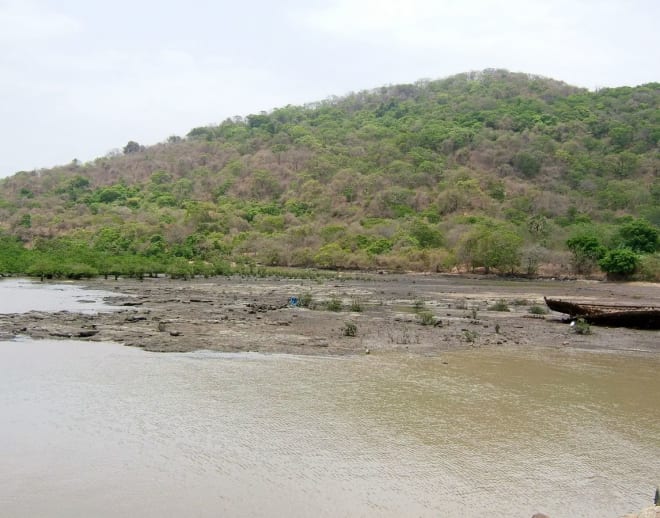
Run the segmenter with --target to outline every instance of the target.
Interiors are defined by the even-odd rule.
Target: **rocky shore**
[[[224,277],[183,281],[164,278],[137,280],[92,280],[79,283],[90,288],[114,292],[106,300],[115,310],[92,315],[64,312],[35,312],[0,315],[0,337],[26,335],[35,338],[72,338],[85,340],[114,341],[152,351],[188,351],[202,349],[229,351],[255,351],[303,354],[359,354],[399,350],[420,354],[437,354],[444,350],[466,347],[529,346],[569,347],[629,351],[660,352],[656,332],[625,329],[593,328],[592,334],[578,334],[562,321],[563,315],[555,313],[542,314],[538,308],[544,309],[543,296],[563,297],[591,302],[660,305],[660,286],[640,283],[619,284],[581,281],[520,281],[435,275],[372,275],[354,279],[341,279],[329,281]]]

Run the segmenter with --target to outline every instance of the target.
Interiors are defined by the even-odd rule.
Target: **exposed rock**
[[[82,338],[91,337],[99,333],[100,332],[96,329],[84,329],[80,331],[79,331],[76,336]]]
[[[219,278],[182,281],[163,278],[136,281],[128,279],[84,281],[85,285],[98,289],[112,290],[122,294],[104,299],[110,303],[143,306],[90,315],[67,312],[33,312],[0,316],[0,335],[11,337],[22,334],[35,338],[75,338],[99,341],[114,341],[155,351],[188,351],[199,349],[230,351],[246,350],[303,354],[364,354],[365,349],[375,352],[403,350],[425,354],[451,349],[469,347],[458,330],[466,326],[464,300],[469,299],[471,304],[483,306],[493,299],[508,296],[536,301],[546,294],[554,296],[573,296],[577,288],[554,283],[543,284],[541,293],[537,285],[522,286],[518,283],[480,281],[478,286],[465,277],[393,275],[347,280],[340,285],[309,280]],[[479,322],[482,345],[515,347],[517,343],[528,345],[531,336],[535,346],[555,347],[563,342],[570,347],[567,337],[569,330],[554,319],[523,319],[527,308],[519,308],[506,315],[480,315]],[[345,340],[338,331],[347,313],[292,307],[288,303],[290,296],[308,292],[317,300],[326,300],[339,294],[345,299],[358,298],[363,301],[363,310],[360,314],[360,340]],[[613,350],[660,351],[656,334],[619,328],[612,330],[587,346]],[[623,285],[615,287],[594,285],[589,287],[593,301],[608,302],[612,299],[658,305],[657,286]],[[411,310],[417,298],[428,300],[438,326],[419,326]],[[496,323],[507,331],[497,334]],[[442,325],[438,317],[443,314]]]

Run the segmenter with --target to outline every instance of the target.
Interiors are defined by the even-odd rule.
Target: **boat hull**
[[[660,329],[660,309],[653,307],[631,306],[619,306],[575,303],[558,299],[545,299],[547,306],[554,311],[566,314],[573,318],[581,318],[590,324],[614,327],[626,327],[630,328],[654,330]]]

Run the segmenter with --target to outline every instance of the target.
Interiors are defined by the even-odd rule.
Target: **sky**
[[[493,68],[541,75],[591,89],[660,81],[660,8],[659,0],[289,0],[185,0],[0,0],[0,178],[21,171],[66,164],[75,159],[85,162],[122,147],[131,139],[147,146],[164,141],[171,135],[184,136],[194,127],[216,124],[229,117],[267,111],[289,104],[302,104],[379,86],[447,77],[457,73]]]

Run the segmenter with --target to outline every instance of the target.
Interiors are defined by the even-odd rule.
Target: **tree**
[[[518,234],[500,225],[480,225],[463,237],[459,245],[458,255],[464,263],[468,264],[471,268],[484,267],[487,274],[492,268],[502,272],[512,272],[520,265],[522,240]]]
[[[573,256],[573,266],[576,273],[585,274],[591,273],[595,267],[596,263],[604,256],[606,249],[595,235],[589,234],[584,234],[568,239],[566,243]]]
[[[659,240],[658,229],[656,228],[647,221],[643,219],[636,219],[622,226],[619,231],[619,235],[625,247],[629,248],[634,251],[640,253],[653,253],[658,249]]]
[[[417,220],[411,224],[409,231],[411,236],[417,241],[419,248],[425,249],[430,248],[437,248],[443,245],[443,238],[442,233],[438,229]]]
[[[527,152],[520,152],[515,155],[512,160],[512,165],[526,177],[534,177],[539,173],[542,165],[542,162],[538,155]]]
[[[132,140],[127,143],[127,145],[123,147],[123,153],[125,154],[129,154],[138,152],[144,150],[144,146],[142,146],[138,143]]]
[[[616,278],[628,276],[634,272],[639,262],[639,258],[635,252],[628,248],[618,248],[613,250],[608,251],[598,264],[608,275],[608,277],[612,277]]]

